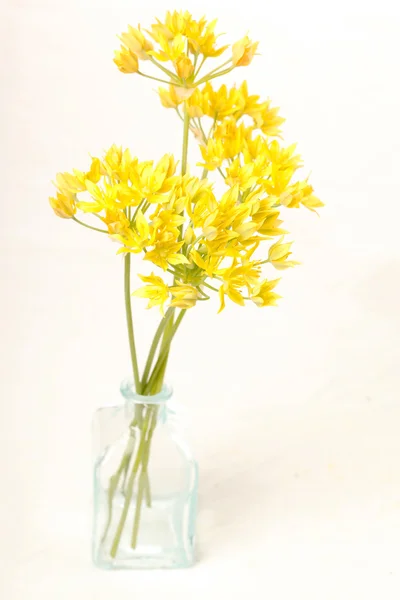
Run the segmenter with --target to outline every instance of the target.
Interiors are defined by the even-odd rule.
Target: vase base
[[[93,556],[93,561],[96,567],[107,570],[127,570],[142,569],[169,569],[188,568],[192,566],[194,562],[194,557],[189,557],[183,553],[172,552],[169,554],[157,555],[123,556],[119,556],[117,560],[103,552],[99,552],[97,556]]]

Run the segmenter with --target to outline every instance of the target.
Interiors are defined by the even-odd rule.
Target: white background
[[[144,598],[209,599],[253,597],[274,599],[341,600],[399,599],[400,592],[400,404],[399,400],[400,272],[399,226],[400,92],[399,80],[400,8],[395,1],[210,1],[167,4],[160,0],[137,3],[124,0],[7,0],[2,4],[1,33],[2,112],[1,117],[1,395],[0,596],[12,600],[92,600]],[[319,218],[304,210],[289,213],[288,226],[301,267],[285,273],[279,291],[284,297],[278,309],[228,307],[220,316],[215,301],[191,312],[176,341],[169,375],[178,399],[185,405],[201,470],[198,564],[190,571],[103,573],[91,566],[89,548],[91,496],[90,418],[96,407],[117,400],[119,382],[130,370],[123,308],[121,259],[115,256],[116,246],[68,221],[55,218],[47,202],[55,172],[86,167],[89,153],[98,154],[112,143],[127,145],[143,159],[179,151],[181,131],[174,113],[161,108],[150,81],[120,74],[111,61],[119,33],[140,21],[144,26],[172,7],[220,18],[219,28],[233,42],[247,32],[260,42],[260,55],[250,68],[237,70],[231,82],[248,78],[250,90],[272,99],[286,118],[285,141],[296,141],[318,194],[326,204]],[[140,346],[146,344],[157,314],[145,311],[141,299],[134,304]]]

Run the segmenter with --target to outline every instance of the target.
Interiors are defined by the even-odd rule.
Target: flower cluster
[[[274,305],[279,297],[274,290],[278,280],[265,278],[264,269],[270,267],[281,270],[297,264],[291,258],[291,243],[284,240],[286,233],[282,226],[282,210],[304,206],[313,211],[324,204],[315,196],[310,182],[295,177],[302,163],[294,145],[285,146],[279,141],[283,120],[268,100],[261,101],[259,95],[250,95],[246,83],[228,88],[224,85],[214,89],[211,80],[235,68],[249,65],[258,47],[247,36],[232,46],[230,59],[200,78],[199,72],[207,59],[219,57],[229,46],[218,47],[214,24],[202,19],[195,21],[189,13],[168,13],[164,22],[158,21],[146,32],[131,27],[120,37],[123,44],[114,61],[123,73],[140,73],[139,61],[148,61],[168,75],[168,87],[159,89],[160,100],[166,108],[174,108],[184,123],[184,150],[191,132],[199,145],[202,160],[197,165],[203,168],[198,177],[187,172],[185,156],[179,174],[174,156],[166,155],[158,162],[149,161],[141,162],[129,152],[114,145],[100,158],[93,158],[89,170],[58,174],[56,179],[57,195],[49,200],[57,215],[84,224],[76,216],[78,210],[95,215],[104,225],[102,231],[120,244],[119,253],[140,254],[159,271],[140,276],[145,285],[133,293],[149,299],[148,307],[166,305],[188,309],[197,303],[209,299],[212,292],[218,293],[221,311],[225,306],[226,297],[240,306],[250,301],[260,307]],[[227,189],[217,196],[209,173],[220,171]]]
[[[219,57],[228,49],[228,45],[218,46],[215,32],[216,20],[209,22],[204,18],[196,21],[189,12],[167,12],[164,23],[159,20],[147,31],[143,32],[140,25],[136,28],[129,26],[128,31],[119,36],[122,43],[120,50],[116,51],[114,61],[122,73],[138,73],[140,61],[152,61],[155,65],[159,61],[158,67],[173,79],[188,83],[193,83],[195,74],[199,72],[206,59]],[[259,45],[246,36],[231,46],[231,58],[228,62],[237,67],[249,65]],[[165,65],[169,63],[172,71],[168,70]]]

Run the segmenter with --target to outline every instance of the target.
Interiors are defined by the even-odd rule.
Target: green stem
[[[218,289],[217,289],[204,281],[203,280],[202,285],[203,285],[212,290],[218,292]]]
[[[222,71],[216,73],[210,76],[206,76],[199,81],[198,80],[197,85],[200,85],[217,77],[227,74],[232,71],[235,67],[233,66],[229,67],[229,68]]]
[[[226,179],[226,177],[223,172],[221,168],[219,167],[217,167],[217,169],[223,178]]]
[[[199,65],[198,69],[197,70],[196,72],[195,70],[194,80],[197,77],[207,57],[202,56],[204,57],[203,58]]]
[[[148,410],[144,419],[143,428],[141,432],[141,438],[136,458],[129,478],[124,505],[113,542],[111,547],[110,554],[113,559],[117,553],[120,541],[132,498],[133,492],[134,482],[142,460],[142,455],[145,444],[145,437],[149,423],[150,414]]]
[[[127,325],[132,367],[136,391],[139,395],[141,391],[139,372],[135,343],[133,325],[132,313],[130,283],[131,259],[130,253],[127,253],[125,257],[124,274],[124,281],[125,303]]]
[[[171,82],[173,81],[168,81],[152,76],[149,75],[139,71],[137,71],[138,74],[144,77],[169,85],[173,85],[177,87],[187,87],[179,83]]]
[[[95,231],[107,234],[109,234],[109,231],[94,227],[87,224],[81,221],[74,216],[73,215],[72,219],[79,224],[85,227]]]
[[[164,67],[152,57],[150,57],[151,62],[171,78],[174,80],[170,82],[170,84],[175,85],[179,84],[179,81],[176,75],[172,72],[166,68]]]
[[[165,316],[161,320],[154,337],[150,348],[144,371],[142,376],[141,385],[144,390],[147,380],[154,358],[155,354],[163,332],[170,315],[173,311],[173,308],[169,308],[167,311]]]
[[[146,480],[146,472],[142,471],[139,476],[138,489],[136,500],[135,514],[133,527],[131,541],[131,545],[132,549],[136,549],[140,519],[142,503],[145,490]]]
[[[131,540],[131,545],[132,549],[136,549],[140,520],[141,510],[143,501],[143,497],[146,493],[146,490],[150,491],[148,485],[148,474],[147,470],[148,466],[151,444],[154,431],[157,421],[158,409],[157,405],[147,408],[149,416],[148,435],[143,446],[140,458],[141,464],[141,472],[139,478],[134,521]]]
[[[187,169],[187,159],[188,151],[189,129],[190,119],[186,104],[185,102],[184,106],[183,137],[182,157],[181,170],[181,174],[185,176]]]
[[[144,197],[136,208],[132,218],[129,219],[131,225],[135,223],[135,220],[138,212],[142,207],[145,202],[145,201]]]
[[[144,395],[150,390],[151,390],[155,383],[157,383],[159,377],[166,365],[166,362],[168,359],[169,352],[172,341],[181,322],[187,310],[182,309],[177,318],[172,328],[171,333],[167,342],[163,348],[161,348],[159,356],[156,364],[143,392]]]
[[[184,121],[184,120],[181,114],[180,113],[178,106],[177,108],[176,106],[175,110],[177,113],[177,114],[182,121]]]
[[[206,75],[202,78],[204,79],[208,78],[208,77],[221,69],[231,62],[231,58],[224,63],[220,65],[212,70]],[[200,83],[202,82],[198,82],[198,86]]]

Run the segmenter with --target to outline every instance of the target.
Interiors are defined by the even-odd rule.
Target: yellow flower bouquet
[[[123,254],[126,316],[133,380],[123,385],[130,410],[124,413],[124,436],[117,437],[115,452],[108,445],[96,466],[94,555],[96,563],[108,567],[186,566],[193,561],[194,525],[197,485],[195,462],[182,444],[178,443],[183,459],[178,468],[192,474],[185,482],[184,492],[175,486],[171,502],[156,490],[157,470],[154,464],[157,431],[165,424],[165,401],[169,395],[164,379],[173,339],[186,313],[217,294],[220,312],[229,301],[242,306],[253,303],[258,307],[274,306],[279,297],[275,290],[279,280],[268,273],[295,266],[282,217],[283,210],[302,207],[314,211],[324,204],[316,197],[309,181],[297,178],[296,174],[302,163],[294,145],[282,146],[280,127],[283,121],[270,101],[249,93],[246,82],[228,87],[224,84],[217,88],[215,80],[235,70],[250,65],[259,46],[246,36],[232,45],[219,45],[215,21],[196,20],[187,12],[168,12],[164,21],[158,20],[147,29],[129,27],[120,37],[122,44],[113,61],[121,72],[161,82],[158,92],[162,106],[175,111],[182,127],[182,155],[179,163],[172,155],[165,155],[157,162],[134,157],[129,150],[114,145],[99,158],[93,157],[88,169],[56,174],[57,194],[49,200],[56,215],[109,237],[120,245],[117,254]],[[131,295],[148,299],[148,308],[159,307],[162,316],[142,372],[139,367],[135,341],[131,301]],[[131,293],[131,259],[133,254],[145,259],[137,272],[144,285]],[[187,158],[189,139],[199,146],[199,171],[189,169]],[[216,193],[214,180],[217,176],[226,187],[222,193]],[[158,474],[168,473],[173,481],[171,465],[164,466]]]

